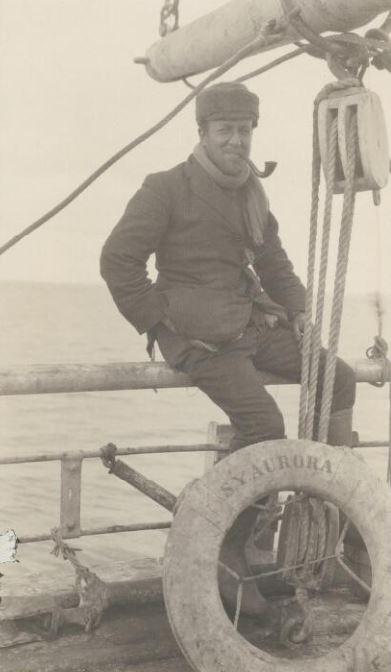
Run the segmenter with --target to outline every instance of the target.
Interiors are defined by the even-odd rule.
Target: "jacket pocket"
[[[216,344],[230,341],[239,337],[249,322],[252,309],[252,303],[250,299],[231,290],[200,287],[194,288],[182,287],[170,289],[164,292],[168,302],[166,313],[179,333],[188,339],[197,339]]]

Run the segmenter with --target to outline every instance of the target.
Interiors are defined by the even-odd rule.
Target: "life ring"
[[[390,669],[391,653],[391,581],[391,536],[388,531],[391,518],[391,498],[388,490],[350,449],[330,446],[306,440],[276,440],[246,447],[221,461],[188,489],[178,509],[168,536],[164,561],[163,586],[167,613],[174,634],[187,660],[197,672],[312,672],[385,672]],[[368,548],[373,571],[371,596],[362,620],[351,636],[340,646],[322,657],[293,659],[272,656],[252,645],[239,634],[225,612],[218,589],[217,572],[219,554],[225,536],[239,513],[260,497],[277,490],[285,491],[302,489],[332,503],[344,511],[358,529]]]

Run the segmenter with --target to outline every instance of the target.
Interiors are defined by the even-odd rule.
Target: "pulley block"
[[[386,186],[390,170],[390,163],[387,130],[381,102],[376,93],[369,91],[364,88],[352,88],[332,93],[329,97],[320,102],[318,112],[318,128],[321,159],[323,169],[326,175],[330,131],[333,121],[337,118],[338,134],[338,147],[335,184],[334,193],[344,193],[347,162],[347,129],[353,115],[357,122],[358,149],[355,172],[355,191],[378,191]]]

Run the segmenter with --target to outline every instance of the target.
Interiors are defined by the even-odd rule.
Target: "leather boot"
[[[251,572],[245,554],[245,546],[255,522],[258,511],[254,507],[249,507],[239,515],[226,536],[220,554],[220,561],[230,569],[240,576],[250,576]],[[249,616],[259,616],[264,613],[269,605],[258,589],[255,581],[244,582],[241,604],[241,612]],[[218,576],[220,592],[223,600],[230,609],[236,610],[238,590],[238,581],[223,567],[219,566]]]
[[[345,446],[352,447],[352,424],[353,408],[336,411],[332,413],[331,412],[328,433],[328,444],[334,446]]]
[[[350,523],[344,541],[344,552],[345,560],[354,572],[369,585],[371,585],[371,565],[368,553],[364,542],[356,527]],[[331,414],[328,435],[328,444],[335,446],[352,446],[352,409],[345,409]],[[341,529],[345,522],[346,516],[340,513],[340,525]]]

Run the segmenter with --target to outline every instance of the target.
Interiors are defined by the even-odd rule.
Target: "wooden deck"
[[[12,648],[1,649],[1,672],[81,672],[132,669],[145,671],[144,663],[150,663],[149,668],[151,672],[164,669],[160,662],[171,658],[172,667],[167,667],[176,672],[189,669],[182,660],[166,619],[163,604],[131,608],[115,608],[107,612],[101,625],[95,632],[88,634],[70,625],[61,636],[52,641],[43,639],[42,624],[38,621],[27,620],[9,623],[8,627],[21,635],[36,637],[36,641],[31,641],[25,644],[15,644]],[[1,624],[4,631],[5,624]]]
[[[42,639],[39,622],[25,621],[10,625],[22,635],[21,627],[25,634],[36,637],[38,641],[32,641],[1,650],[1,672],[112,672],[116,671],[141,672],[189,672],[191,668],[182,657],[168,624],[163,604],[129,608],[114,608],[107,612],[99,629],[90,635],[71,626],[58,638],[52,641]],[[334,594],[324,604],[322,599],[314,600],[314,615],[316,624],[313,638],[307,644],[292,648],[282,647],[273,635],[271,627],[266,624],[259,625],[253,619],[242,618],[239,628],[243,635],[253,644],[277,657],[294,658],[320,656],[341,644],[356,627],[365,608],[364,604],[355,599],[348,600],[346,595]]]
[[[17,595],[5,597],[0,607],[0,672],[156,672],[189,672],[191,668],[180,653],[167,620],[163,602],[161,583],[161,567],[146,559],[144,567],[139,561],[135,569],[130,562],[127,569],[122,562],[113,574],[114,581],[109,585],[117,603],[106,610],[99,628],[91,633],[86,633],[77,625],[65,625],[59,636],[51,639],[45,626],[45,621],[54,601],[68,607],[75,606],[76,594],[69,589],[56,595],[52,592],[42,593],[42,586],[32,581],[27,595]],[[324,596],[315,597],[311,602],[315,625],[312,639],[299,647],[283,647],[279,641],[279,618],[283,597],[272,597],[272,614],[266,621],[261,623],[241,615],[238,630],[254,645],[277,657],[294,658],[320,656],[341,644],[354,631],[367,605],[345,587],[341,576],[338,588]],[[30,618],[26,617],[26,603],[31,605]]]

